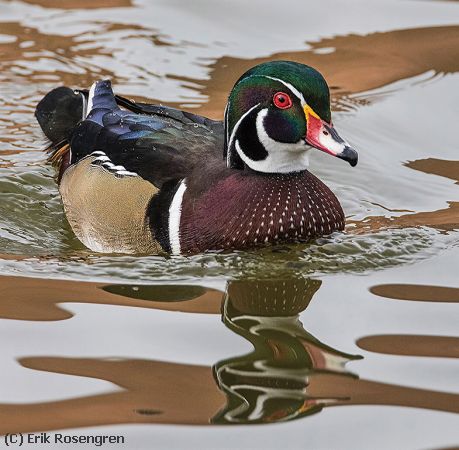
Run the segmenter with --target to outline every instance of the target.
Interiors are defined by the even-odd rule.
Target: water
[[[456,2],[419,1],[281,2],[203,2],[104,0],[76,2],[0,0],[0,359],[0,427],[1,433],[55,431],[76,435],[112,434],[125,436],[126,448],[189,448],[438,449],[459,446],[459,406],[458,364],[459,162],[457,154],[459,43],[458,7]],[[311,170],[336,192],[348,218],[347,231],[304,245],[269,248],[256,251],[198,255],[190,258],[93,254],[75,239],[65,219],[51,167],[45,165],[41,133],[33,117],[34,105],[54,86],[88,87],[95,79],[110,77],[119,93],[136,99],[160,102],[220,119],[231,84],[249,67],[269,59],[291,59],[318,67],[329,81],[333,96],[334,121],[341,133],[359,150],[360,162],[355,169],[316,151],[311,160]]]

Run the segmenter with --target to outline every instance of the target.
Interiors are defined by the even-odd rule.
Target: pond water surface
[[[458,2],[385,0],[267,1],[87,0],[0,0],[0,434],[50,431],[78,435],[123,435],[126,448],[267,449],[450,449],[459,447],[459,103],[459,6]],[[333,96],[334,124],[359,152],[360,164],[355,168],[315,151],[310,167],[339,197],[348,219],[347,231],[304,245],[275,247],[253,251],[178,257],[93,254],[75,239],[63,213],[52,167],[45,164],[42,134],[33,116],[34,107],[44,94],[58,85],[87,88],[95,79],[111,78],[118,93],[139,100],[164,103],[214,118],[222,118],[226,98],[235,80],[252,65],[272,59],[290,59],[314,66],[326,76]]]

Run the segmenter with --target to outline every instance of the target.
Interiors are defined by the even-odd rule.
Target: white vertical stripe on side
[[[87,103],[86,96],[82,93],[80,93],[81,99],[82,99],[82,103],[83,107],[82,108],[82,120],[84,120],[86,118],[87,114]]]
[[[187,187],[184,178],[180,184],[173,198],[169,208],[169,237],[172,254],[177,255],[181,254],[180,235],[180,225],[182,208],[182,204],[183,196]]]
[[[94,82],[91,87],[89,92],[88,99],[87,107],[86,112],[86,116],[90,113],[93,107],[93,99],[97,82]]]

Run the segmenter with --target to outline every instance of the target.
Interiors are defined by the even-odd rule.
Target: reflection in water
[[[95,77],[113,77],[113,73],[105,69],[99,62],[110,55],[109,50],[101,47],[92,45],[93,41],[83,35],[61,35],[41,32],[37,29],[14,22],[2,22],[2,33],[18,37],[13,43],[0,44],[2,74],[0,74],[0,81],[6,83],[11,81],[10,71],[13,77],[18,78],[18,73],[26,72],[32,82],[40,83],[38,87],[45,82],[68,85],[72,86],[81,83],[91,84]],[[7,96],[6,105],[13,108],[17,106],[17,97],[12,97],[10,102]],[[27,122],[24,126],[30,126],[32,112],[27,113]],[[31,147],[37,148],[36,141]],[[96,56],[101,58],[95,63]],[[24,49],[24,41],[28,47]],[[41,89],[47,89],[44,85]],[[37,86],[34,93],[36,96]]]
[[[0,317],[9,319],[43,321],[63,320],[71,318],[73,314],[61,307],[62,303],[76,302],[81,303],[107,304],[117,306],[131,306],[176,311],[218,314],[220,310],[222,293],[217,290],[186,285],[124,285],[120,284],[108,285],[100,283],[65,280],[40,279],[6,276],[1,276],[0,281]]]
[[[206,113],[218,118],[222,115],[229,91],[239,76],[255,64],[277,59],[297,61],[314,67],[324,74],[330,86],[335,100],[345,97],[344,101],[339,101],[335,106],[349,107],[353,103],[367,103],[368,99],[349,98],[348,95],[378,88],[402,79],[408,79],[432,70],[436,73],[451,73],[459,71],[459,26],[450,26],[397,30],[360,36],[354,34],[323,39],[315,43],[311,43],[312,49],[308,51],[286,52],[274,54],[264,58],[245,59],[226,56],[220,58],[212,64],[210,78],[206,81],[191,79],[187,80],[196,84],[200,95],[208,97],[210,102],[199,107],[199,113]],[[320,49],[330,49],[334,51],[322,53]]]
[[[39,5],[48,8],[73,9],[84,9],[93,8],[91,9],[102,8],[127,7],[133,6],[131,0],[68,0],[64,1],[60,0],[22,0],[29,4]]]
[[[428,357],[459,358],[459,337],[447,336],[411,335],[404,334],[395,335],[380,335],[366,336],[357,340],[356,344],[361,348],[368,351],[385,354]],[[377,296],[392,299],[414,301],[448,303],[459,303],[459,288],[437,286],[421,285],[399,284],[385,284],[371,287],[370,292]]]
[[[188,300],[193,300],[204,296],[208,290],[199,286],[175,285],[136,285],[114,284],[112,285],[107,285],[102,287],[103,291],[120,296],[136,299],[153,301],[158,300],[161,302],[184,302]]]
[[[344,366],[347,361],[361,357],[346,354],[325,345],[305,331],[297,315],[305,309],[320,286],[322,281],[300,279],[279,281],[237,281],[229,283],[223,309],[223,320],[226,326],[252,343],[254,351],[249,354],[221,361],[214,366],[214,375],[221,390],[226,393],[228,401],[225,407],[212,419],[213,423],[257,423],[283,421],[299,418],[320,411],[326,403],[333,402],[334,398],[315,397],[308,392],[309,376],[315,372],[328,373],[337,373],[347,376]]]
[[[449,160],[445,160],[434,158],[426,158],[407,162],[406,166],[412,169],[420,171],[425,173],[437,175],[448,178],[457,182],[455,183],[459,185],[459,161]]]
[[[378,296],[393,299],[415,301],[436,302],[455,303],[459,303],[459,288],[427,285],[403,284],[385,284],[371,287],[370,292]]]
[[[375,335],[361,338],[356,342],[359,347],[369,351],[386,354],[411,356],[432,357],[459,358],[459,337],[439,336],[413,335]]]
[[[447,208],[435,211],[419,212],[411,214],[407,214],[397,217],[390,217],[372,216],[358,222],[353,223],[356,228],[352,231],[355,233],[366,233],[391,228],[403,228],[425,226],[434,228],[444,231],[448,231],[459,230],[459,202],[450,201]],[[408,161],[405,165],[410,168],[416,170],[429,174],[433,174],[449,178],[455,181],[459,185],[459,161],[451,161],[432,158]]]
[[[364,233],[373,232],[386,229],[420,227],[424,226],[438,229],[444,231],[452,231],[459,230],[459,202],[448,202],[448,208],[435,211],[422,212],[404,215],[399,217],[380,217],[376,216],[370,217],[360,222],[355,222],[356,229],[351,232]]]
[[[452,447],[447,447],[446,449],[446,447],[431,449],[427,449],[430,450],[459,450],[459,446],[454,446]],[[458,1],[456,0],[448,0],[451,1]]]
[[[0,404],[0,434],[16,432],[41,431],[115,424],[140,423],[184,424],[207,425],[211,417],[223,406],[225,399],[214,383],[211,368],[203,366],[146,360],[49,357],[20,358],[20,365],[32,369],[55,373],[88,377],[108,381],[118,386],[112,392],[57,401],[23,404]]]
[[[251,353],[221,361],[210,367],[150,360],[43,357],[20,358],[22,367],[48,372],[88,377],[110,381],[121,389],[113,392],[58,401],[24,404],[0,404],[0,433],[41,431],[113,424],[142,423],[185,424],[246,424],[275,422],[296,419],[315,413],[328,406],[365,404],[370,405],[396,405],[459,413],[459,394],[411,388],[363,380],[345,370],[345,363],[361,357],[343,353],[322,343],[303,328],[298,316],[309,304],[322,282],[300,278],[283,280],[238,280],[229,282],[222,309],[222,320],[229,329],[248,340],[255,347]],[[136,302],[143,301],[154,307],[161,302],[132,298],[130,290],[122,289],[115,296],[97,287],[97,291],[116,297],[128,293],[126,301],[138,306]],[[168,306],[178,304],[171,295],[165,302]],[[182,306],[188,304],[194,300],[186,300]]]

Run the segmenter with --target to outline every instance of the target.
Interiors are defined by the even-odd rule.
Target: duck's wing
[[[217,133],[223,133],[223,124],[221,121],[217,121],[189,112],[170,107],[139,102],[135,102],[119,95],[115,95],[115,99],[118,105],[128,110],[138,114],[142,114],[158,116],[172,119],[184,124],[197,124],[202,125]]]
[[[89,94],[86,118],[75,127],[70,139],[72,155],[71,163],[75,164],[85,157],[95,152],[98,156],[96,162],[108,169],[121,174],[134,173],[158,187],[162,186],[166,181],[183,178],[190,174],[197,165],[212,162],[223,165],[223,147],[224,141],[223,124],[200,116],[161,106],[134,103],[121,97],[115,98],[108,80],[95,83]],[[124,107],[129,109],[121,109],[117,101]]]

